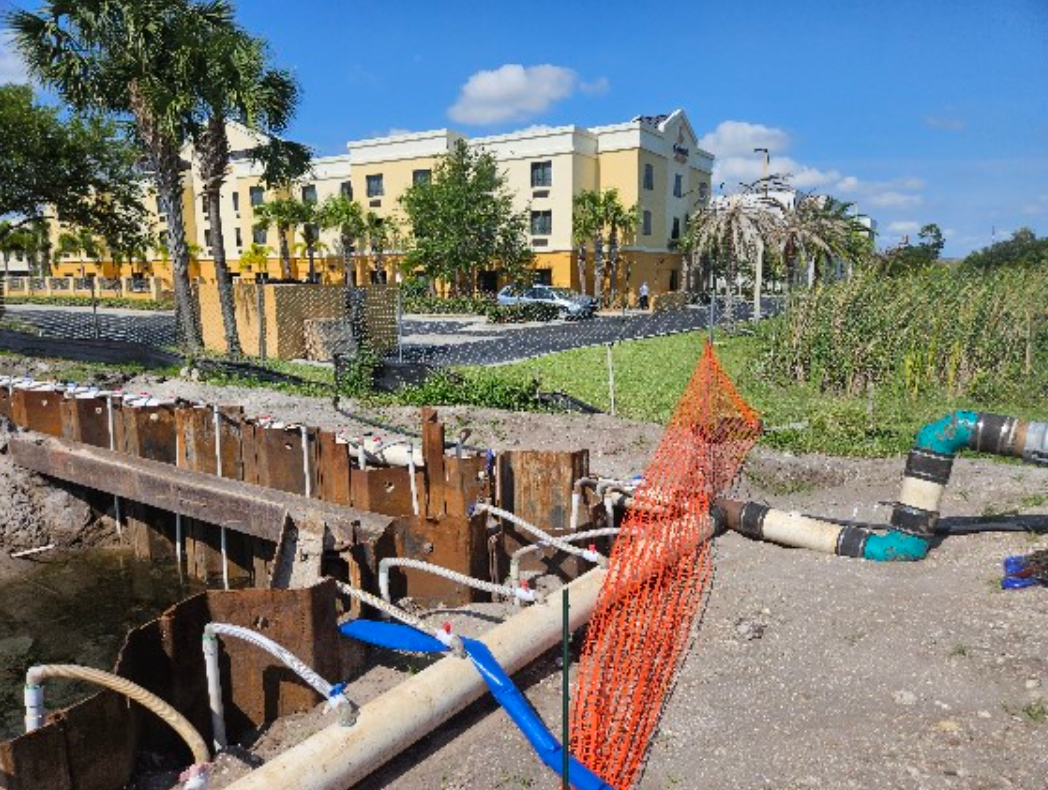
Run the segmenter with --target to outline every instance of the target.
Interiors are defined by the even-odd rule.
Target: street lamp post
[[[757,147],[753,149],[755,153],[764,153],[764,160],[762,174],[762,180],[764,184],[764,190],[765,198],[767,198],[768,188],[768,184],[767,180],[770,161],[770,153],[768,147]]]

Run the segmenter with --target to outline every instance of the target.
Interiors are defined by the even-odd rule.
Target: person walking
[[[638,302],[640,309],[647,310],[649,305],[649,290],[647,282],[644,280],[638,290]]]

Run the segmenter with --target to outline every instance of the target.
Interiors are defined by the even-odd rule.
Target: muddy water
[[[0,582],[0,739],[8,739],[23,731],[23,691],[25,670],[35,663],[75,663],[111,671],[127,631],[154,618],[168,606],[202,589],[198,584],[180,581],[174,563],[155,563],[136,560],[123,550],[102,549],[75,553],[41,555],[18,577]],[[94,693],[94,686],[55,679],[46,686],[47,709],[56,710]]]

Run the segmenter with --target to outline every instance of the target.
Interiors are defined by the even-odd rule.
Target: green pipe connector
[[[978,422],[978,413],[971,411],[956,411],[922,428],[918,434],[915,447],[949,455],[953,455],[968,445]]]
[[[896,531],[891,531],[884,534],[872,533],[867,538],[863,554],[864,559],[883,562],[888,561],[915,561],[924,559],[928,553],[930,545],[927,539],[910,534]]]

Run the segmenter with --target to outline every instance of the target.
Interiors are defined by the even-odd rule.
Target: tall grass
[[[938,267],[908,276],[889,278],[866,272],[848,282],[820,286],[796,299],[784,317],[768,327],[770,337],[769,372],[825,391],[857,396],[870,384],[887,385],[909,396],[936,389],[952,397],[1003,397],[1048,389],[1048,271],[1010,268],[984,273],[953,271]]]

